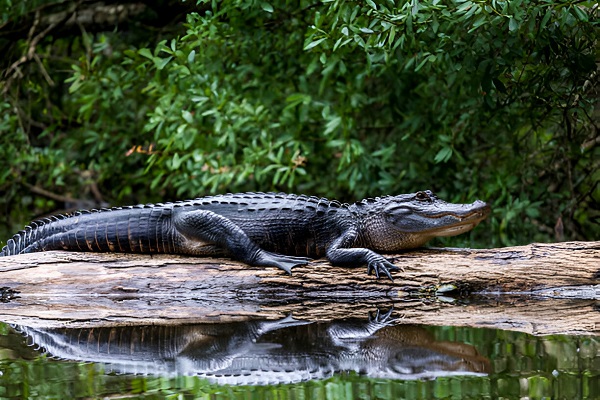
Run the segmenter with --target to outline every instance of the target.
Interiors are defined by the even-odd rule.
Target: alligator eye
[[[415,198],[420,201],[423,201],[430,200],[430,199],[429,195],[426,192],[420,191],[416,193]]]

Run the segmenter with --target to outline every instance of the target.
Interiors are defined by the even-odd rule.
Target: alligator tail
[[[169,229],[171,209],[167,208],[140,205],[128,207],[85,211],[79,211],[71,215],[59,215],[35,221],[11,238],[0,252],[0,256],[6,256],[18,254],[52,250],[89,251],[96,252],[157,253],[176,252],[177,242],[177,235],[173,229]]]
[[[7,244],[2,249],[0,256],[6,256],[35,251],[33,249],[35,243],[44,238],[52,234],[54,223],[69,217],[65,215],[57,215],[51,217],[38,220],[32,222],[22,230],[20,231],[7,241]]]

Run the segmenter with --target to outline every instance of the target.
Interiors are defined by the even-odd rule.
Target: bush
[[[7,164],[0,173],[0,189],[8,193],[2,205],[8,211],[10,226],[58,208],[104,202],[111,205],[179,199],[223,192],[280,190],[333,197],[346,200],[432,188],[449,201],[471,202],[477,197],[493,203],[492,225],[475,231],[476,239],[458,238],[444,243],[463,242],[487,247],[559,239],[598,239],[599,158],[597,63],[598,7],[591,2],[416,0],[395,5],[390,1],[277,2],[232,0],[217,2],[199,1],[196,9],[186,14],[185,23],[144,31],[134,23],[140,15],[128,16],[128,24],[63,33],[42,35],[32,57],[11,70],[11,66],[31,49],[31,38],[24,37],[10,44],[0,35],[0,44],[6,51],[3,80],[2,155]],[[30,21],[33,8],[4,17],[8,22]]]

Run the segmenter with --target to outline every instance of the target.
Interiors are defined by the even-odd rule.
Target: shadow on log
[[[144,255],[100,253],[46,252],[0,258],[0,286],[4,286],[0,308],[0,320],[21,325],[49,327],[70,326],[108,326],[155,323],[160,324],[239,321],[253,318],[278,319],[290,313],[296,318],[323,321],[364,316],[365,310],[394,306],[395,315],[410,324],[450,325],[497,328],[522,331],[533,334],[600,334],[600,242],[569,242],[483,250],[465,249],[428,249],[394,256],[395,264],[404,268],[405,272],[395,274],[395,282],[366,275],[366,269],[347,269],[332,266],[324,260],[317,260],[304,267],[296,267],[292,277],[275,268],[256,268],[225,259],[199,258],[170,255]]]

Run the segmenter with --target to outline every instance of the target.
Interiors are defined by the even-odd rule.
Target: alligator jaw
[[[420,214],[424,217],[429,218],[436,218],[451,217],[455,218],[458,222],[474,220],[480,221],[484,219],[489,215],[490,211],[490,207],[486,203],[486,205],[476,210],[462,215],[452,212],[446,212],[433,215]]]
[[[439,237],[454,236],[468,231],[472,229],[478,225],[479,221],[475,222],[469,223],[462,223],[459,225],[449,226],[438,229],[440,230],[435,230],[431,232],[434,236]]]
[[[456,214],[451,212],[447,213],[442,213],[435,215],[429,215],[427,218],[439,219],[444,218],[450,218],[454,220],[454,223],[450,223],[444,226],[435,227],[427,232],[436,237],[454,236],[468,231],[474,228],[490,214],[491,210],[490,206],[484,203],[482,206],[473,211],[463,215]]]

